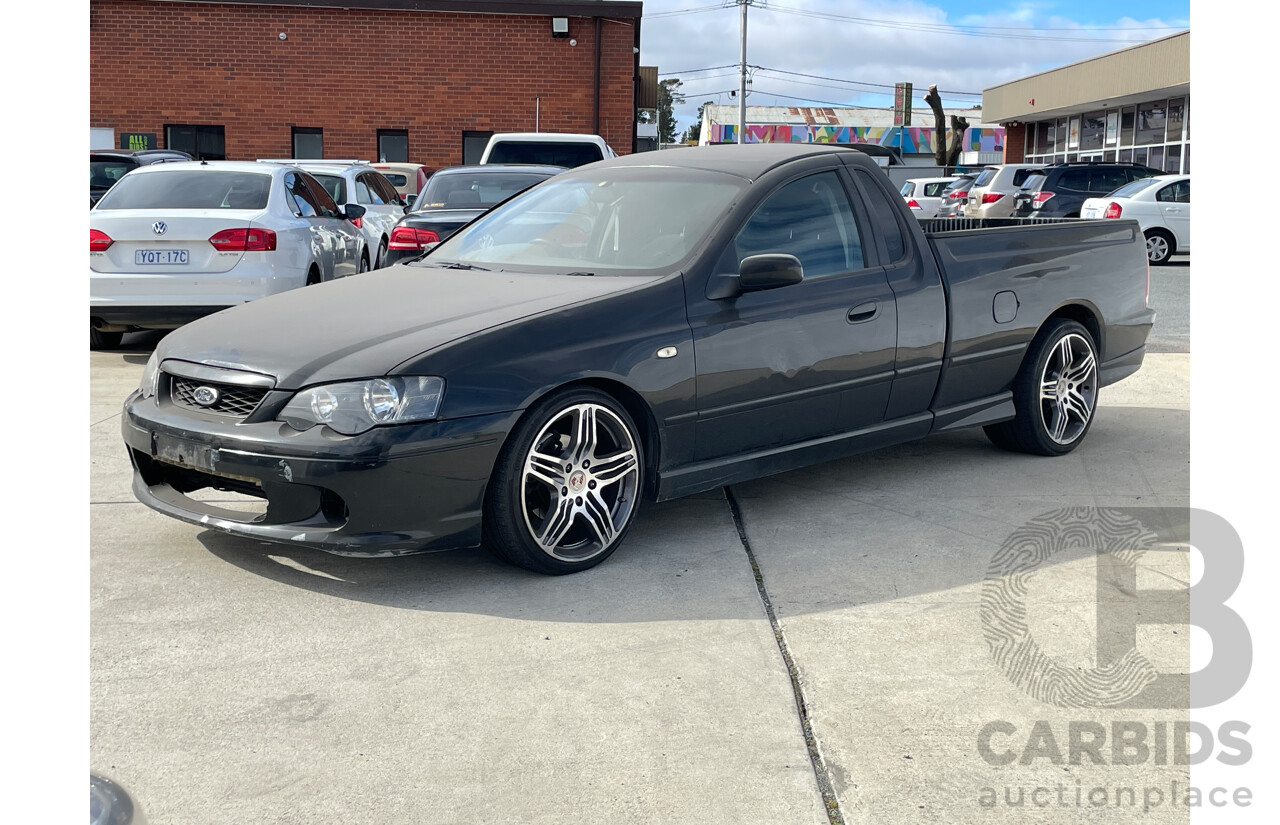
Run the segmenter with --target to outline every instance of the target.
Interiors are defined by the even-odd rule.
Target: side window
[[[1128,183],[1123,169],[1109,168],[1096,168],[1092,170],[1090,181],[1090,191],[1105,193],[1109,193]]]
[[[321,184],[313,178],[304,174],[302,183],[311,191],[313,202],[320,216],[329,217],[339,217],[337,204]]]
[[[311,193],[297,173],[288,173],[285,178],[285,186],[288,202],[295,213],[303,217],[316,217],[320,212]]]
[[[1042,174],[1042,170],[1037,168],[1031,168],[1027,169],[1021,169],[1015,170],[1013,178],[1012,185],[1020,188],[1031,175]]]
[[[357,176],[357,179],[354,188],[356,196],[356,203],[363,205],[369,205],[377,202],[372,199],[369,186],[367,185],[365,175]]]
[[[899,193],[904,197],[910,197],[913,193],[915,184],[909,181],[904,183]]]
[[[378,192],[384,203],[391,204],[395,204],[399,202],[400,196],[397,190],[386,177],[378,173],[371,174],[372,181],[371,186],[374,191]]]
[[[859,181],[867,199],[867,206],[871,214],[871,221],[884,238],[890,264],[906,258],[906,245],[901,228],[895,218],[895,210],[875,180],[866,171],[856,170]]]
[[[1156,200],[1162,202],[1190,203],[1190,181],[1180,181],[1168,185],[1160,189],[1156,194]]]
[[[1090,172],[1087,168],[1065,169],[1059,179],[1057,185],[1059,188],[1076,191],[1090,191],[1088,181]]]
[[[865,267],[862,247],[848,198],[835,172],[823,172],[788,183],[765,199],[735,237],[737,261],[753,255],[768,253],[794,254],[801,262],[806,280],[859,269]]]

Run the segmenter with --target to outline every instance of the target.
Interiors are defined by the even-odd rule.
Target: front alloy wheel
[[[587,569],[603,561],[621,542],[636,513],[642,486],[642,450],[636,429],[627,412],[610,397],[598,391],[583,389],[553,398],[532,409],[510,439],[492,483],[484,520],[490,547],[503,559],[538,572],[560,574]]]

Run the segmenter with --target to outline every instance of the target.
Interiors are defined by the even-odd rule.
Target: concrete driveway
[[[91,356],[91,764],[134,792],[152,822],[247,823],[813,823],[1130,821],[1137,813],[1159,822],[1187,822],[1187,807],[1152,801],[1148,788],[1187,787],[1187,766],[1115,758],[1113,735],[1141,722],[1154,755],[1155,732],[1186,721],[1186,706],[1156,707],[1119,709],[1070,690],[1095,690],[1103,645],[1115,650],[1112,621],[1095,605],[1135,595],[1100,583],[1101,562],[1087,539],[1045,556],[1009,604],[1002,565],[1027,529],[1068,530],[1072,515],[1094,524],[1100,511],[1139,524],[1155,536],[1133,572],[1139,588],[1185,589],[1189,576],[1185,539],[1189,481],[1189,356],[1184,352],[1153,353],[1140,374],[1106,391],[1087,443],[1067,457],[1046,460],[998,451],[977,430],[947,435],[646,508],[620,553],[590,572],[563,578],[538,577],[470,551],[391,559],[355,560],[213,533],[157,515],[134,500],[119,431],[119,403],[137,382],[154,336]],[[1138,648],[1160,673],[1187,673],[1190,654],[1185,626],[1139,625]],[[992,652],[1014,618],[1044,654],[1032,670]],[[1106,805],[1089,800],[1097,787],[1108,790]],[[1050,676],[1067,687],[1045,693]]]

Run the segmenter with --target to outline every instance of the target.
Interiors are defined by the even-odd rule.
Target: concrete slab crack
[[[830,825],[845,825],[832,784],[830,773],[823,760],[811,724],[803,691],[799,679],[799,671],[791,654],[763,578],[761,571],[747,535],[740,507],[730,487],[725,486],[724,491],[740,540],[752,569],[758,592],[772,629],[778,647],[787,669],[802,732],[812,767]]]

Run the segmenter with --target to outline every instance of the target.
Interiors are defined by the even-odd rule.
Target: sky
[[[1147,0],[1088,0],[973,3],[948,0],[933,3],[872,0],[756,0],[748,10],[747,64],[754,67],[748,105],[839,105],[892,107],[894,82],[914,83],[913,110],[928,112],[923,97],[930,84],[938,84],[945,108],[967,108],[980,104],[984,88],[1190,28],[1190,3]],[[740,9],[733,0],[644,0],[641,40],[641,65],[659,67],[660,80],[679,76],[687,102],[675,110],[680,133],[695,122],[697,106],[705,100],[735,106],[740,54]]]

